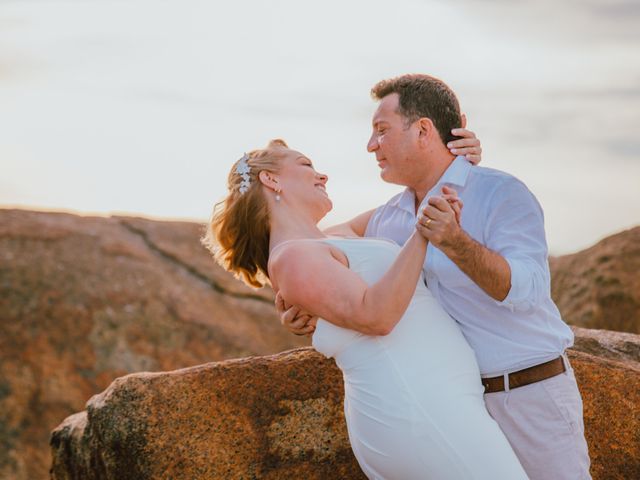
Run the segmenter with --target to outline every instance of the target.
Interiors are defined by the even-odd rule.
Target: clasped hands
[[[426,239],[436,247],[444,251],[449,248],[455,245],[462,231],[460,224],[463,205],[462,200],[457,196],[457,192],[451,187],[443,186],[441,195],[428,198],[426,206],[419,210],[416,225],[416,230]]]

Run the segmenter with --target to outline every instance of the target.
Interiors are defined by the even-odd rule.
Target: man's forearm
[[[454,242],[442,248],[443,252],[466,274],[484,291],[495,300],[502,301],[507,297],[511,288],[511,269],[505,258],[482,245],[469,236],[465,231]]]

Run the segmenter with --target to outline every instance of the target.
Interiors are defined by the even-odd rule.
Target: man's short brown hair
[[[399,94],[399,106],[398,113],[405,118],[407,126],[419,119],[426,117],[432,120],[444,144],[461,137],[451,135],[451,129],[461,127],[461,116],[459,104],[456,95],[444,82],[432,76],[421,74],[407,74],[397,77],[380,81],[371,90],[371,95],[376,100],[381,100],[389,94],[395,93]]]

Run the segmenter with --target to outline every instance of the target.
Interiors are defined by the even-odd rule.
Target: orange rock
[[[574,254],[550,259],[552,279],[552,296],[567,323],[583,327],[640,333],[640,255],[640,227],[636,227],[607,238],[587,249]]]
[[[574,368],[583,399],[584,411],[585,429],[591,460],[591,472],[593,479],[617,479],[624,480],[640,478],[640,364],[630,361],[618,362],[576,351],[570,351],[570,359]],[[640,348],[640,336],[636,335],[635,344]]]
[[[115,378],[135,371],[164,371],[219,360],[257,354],[264,355],[308,344],[308,340],[291,335],[282,328],[273,308],[273,293],[267,289],[257,292],[248,288],[218,267],[199,240],[203,226],[189,222],[165,222],[123,217],[85,217],[69,214],[0,209],[0,479],[31,480],[47,478],[50,465],[49,437],[51,430],[65,417],[84,408],[87,399],[106,388]]]
[[[81,413],[67,419],[53,432],[51,441],[53,457],[52,478],[56,480],[79,478],[87,479],[110,478],[144,480],[158,478],[189,479],[249,479],[364,479],[350,450],[342,408],[342,376],[336,365],[311,349],[299,349],[267,357],[257,357],[228,361],[159,374],[134,374],[118,379],[104,392],[88,401],[86,416]],[[617,361],[574,350],[570,354],[584,399],[586,428],[592,461],[592,472],[594,480],[640,478],[640,419],[637,414],[640,403],[640,370],[637,357],[619,357]],[[629,334],[636,346],[640,348],[640,336]],[[610,348],[610,341],[600,349]]]
[[[87,411],[70,417],[53,432],[51,442],[53,454],[52,479],[91,478],[141,479],[164,478],[232,479],[237,478],[294,479],[364,478],[350,450],[342,410],[342,377],[335,365],[311,349],[299,349],[267,357],[256,357],[209,364],[171,372],[155,374],[146,373],[134,374],[118,379],[104,392],[93,397],[87,404]]]

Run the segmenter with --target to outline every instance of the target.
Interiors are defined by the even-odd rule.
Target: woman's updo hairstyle
[[[228,194],[225,199],[214,206],[212,217],[206,228],[205,234],[201,241],[213,254],[218,263],[247,284],[255,288],[263,287],[268,281],[267,263],[269,254],[270,226],[268,205],[259,178],[259,173],[264,170],[276,174],[280,169],[280,163],[286,155],[287,144],[282,139],[274,139],[269,142],[266,148],[252,151],[246,156],[234,163],[228,177]],[[241,173],[238,173],[238,165],[244,160],[248,166],[248,186]]]

